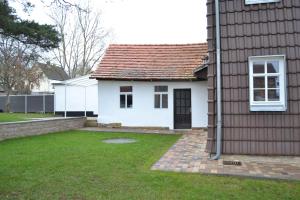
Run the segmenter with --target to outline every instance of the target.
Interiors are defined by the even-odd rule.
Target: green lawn
[[[39,136],[8,140],[0,142],[0,199],[89,199],[122,199],[126,200],[139,199],[165,199],[169,200],[174,199],[251,199],[255,200],[260,199],[300,199],[300,182],[253,179],[234,177],[229,177],[195,174],[150,171],[150,166],[162,156],[165,151],[181,136],[171,135],[122,134],[112,133],[102,133],[75,131],[51,134]],[[124,137],[137,139],[138,143],[128,144],[106,144],[101,142],[102,139]]]
[[[0,123],[3,122],[9,122],[22,121],[26,121],[31,119],[29,118],[37,118],[52,117],[55,115],[51,114],[46,114],[30,113],[26,114],[22,113],[0,113]]]

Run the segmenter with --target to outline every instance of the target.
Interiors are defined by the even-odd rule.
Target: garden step
[[[86,120],[85,125],[85,127],[98,127],[98,125],[97,120]]]

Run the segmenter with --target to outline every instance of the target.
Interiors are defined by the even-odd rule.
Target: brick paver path
[[[287,179],[300,180],[300,157],[290,157],[278,156],[274,157],[262,156],[232,156],[224,155],[217,161],[209,160],[209,154],[205,152],[206,141],[207,137],[207,132],[203,131],[192,131],[192,132],[184,134],[169,150],[159,161],[152,166],[152,170],[172,171],[179,172],[188,172],[212,174],[229,175],[233,175],[253,177]],[[234,161],[242,161],[242,166],[223,165],[223,160]]]

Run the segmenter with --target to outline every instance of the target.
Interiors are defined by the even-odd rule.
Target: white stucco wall
[[[192,128],[201,127],[207,127],[208,116],[207,115],[207,82],[203,81],[189,82],[155,82],[125,81],[98,81],[98,90],[99,108],[98,123],[120,123],[124,126],[143,127],[168,127],[172,130],[174,128],[173,117],[173,95],[174,89],[184,89],[189,88],[191,89],[192,111]],[[168,109],[160,109],[154,108],[154,87],[159,85],[168,85]],[[133,107],[128,109],[120,108],[120,86],[133,86]]]
[[[66,107],[67,111],[85,111],[85,91],[84,87],[80,86],[68,86],[70,85],[66,86]],[[94,114],[98,114],[98,87],[96,83],[95,85],[91,85],[86,87],[86,110],[89,111],[94,111]],[[56,85],[54,86],[55,96],[55,111],[64,111],[65,109],[65,86],[63,85]]]

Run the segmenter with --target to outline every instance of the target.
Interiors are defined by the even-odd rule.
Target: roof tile
[[[198,44],[181,44],[174,45],[170,44],[156,45],[134,45],[114,44],[110,45],[106,52],[106,53],[95,72],[92,74],[91,78],[106,80],[184,80],[197,79],[194,75],[193,70],[202,64],[204,59],[208,55],[207,43],[200,43]]]

